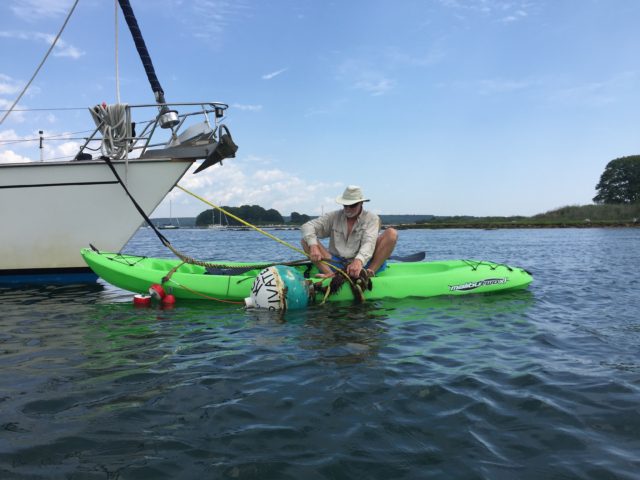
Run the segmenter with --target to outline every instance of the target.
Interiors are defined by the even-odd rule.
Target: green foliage
[[[633,204],[626,204],[567,206],[531,217],[518,216],[504,217],[445,216],[434,217],[428,220],[415,222],[414,228],[533,228],[556,227],[570,227],[607,226],[638,225],[640,221],[640,202]]]
[[[296,224],[303,224],[310,220],[309,216],[305,214],[301,214],[297,212],[292,212],[290,218],[291,223]]]
[[[626,204],[635,203],[640,201],[640,155],[635,155],[615,159],[608,163],[601,177],[599,182],[596,186],[597,194],[593,199],[595,203],[614,204]]]
[[[532,217],[534,219],[560,222],[573,221],[583,221],[588,220],[594,222],[603,221],[628,222],[633,223],[640,219],[640,203],[634,204],[610,204],[575,206],[567,206]]]
[[[284,223],[284,219],[278,211],[274,209],[265,210],[263,207],[256,205],[243,205],[239,207],[232,207],[224,206],[223,208],[230,213],[252,224],[280,224]],[[221,213],[216,210],[209,209],[200,213],[196,218],[196,226],[207,226],[213,223],[220,224],[220,217]],[[243,225],[240,222],[230,217],[228,218],[223,214],[223,224],[233,226]]]
[[[228,222],[227,219],[217,210],[213,209],[209,209],[202,212],[196,217],[195,224],[197,226],[206,226],[214,224],[218,225],[222,224],[227,226]],[[222,222],[220,221],[222,216]]]
[[[385,225],[402,224],[417,223],[426,222],[436,218],[432,215],[422,215],[408,214],[404,215],[396,214],[381,214],[380,218],[384,226]]]
[[[415,224],[463,224],[467,225],[480,224],[484,224],[488,223],[497,224],[505,223],[520,222],[527,220],[527,217],[522,216],[500,217],[495,216],[491,217],[458,216],[457,216],[435,216],[429,219],[416,221]]]

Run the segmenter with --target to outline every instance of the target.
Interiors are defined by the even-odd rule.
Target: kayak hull
[[[178,267],[164,286],[177,298],[241,302],[250,295],[253,281],[260,271],[260,267],[237,275],[211,275],[202,266],[186,264],[180,266],[181,260],[154,258],[115,253],[99,252],[89,249],[82,249],[81,254],[88,266],[101,278],[114,286],[137,293],[147,293],[150,285],[162,283],[162,279],[174,268]],[[365,298],[371,300],[386,298],[427,297],[508,291],[526,288],[532,282],[532,276],[524,269],[486,261],[466,260],[447,260],[424,262],[389,262],[387,268],[372,279],[373,290],[365,292]],[[353,294],[346,284],[338,293],[329,296],[328,301],[353,301]],[[252,264],[236,262],[216,262],[240,267]],[[296,268],[303,272],[309,268],[303,265]],[[318,272],[313,268],[309,272],[313,281],[313,275]],[[322,282],[327,285],[329,279]]]

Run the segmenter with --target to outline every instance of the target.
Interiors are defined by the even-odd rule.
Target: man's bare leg
[[[316,276],[320,276],[326,278],[330,277],[334,275],[334,273],[331,268],[324,263],[320,262],[312,262],[318,269],[321,273]],[[322,245],[319,241],[317,245],[320,250],[322,259],[326,261],[331,260],[332,256],[330,252]],[[301,244],[304,250],[307,254],[311,251],[309,247],[304,239],[302,239]]]
[[[387,260],[392,253],[396,245],[398,237],[397,229],[392,228],[388,228],[378,237],[374,253],[367,270],[371,273],[375,274],[386,259]]]

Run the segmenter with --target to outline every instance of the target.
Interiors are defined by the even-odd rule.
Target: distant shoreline
[[[444,216],[427,214],[378,214],[383,226],[394,227],[400,230],[415,229],[481,229],[485,230],[504,229],[586,228],[626,228],[640,227],[640,201],[633,204],[600,204],[568,206],[533,216],[485,216],[481,217],[466,215]],[[155,224],[171,224],[175,222],[181,226],[195,227],[196,217],[180,218],[152,218]],[[300,223],[291,223],[291,216],[281,216],[285,224],[277,226],[299,227]]]
[[[568,222],[560,223],[547,223],[543,224],[537,223],[521,222],[523,223],[435,223],[413,224],[384,225],[385,228],[393,227],[399,230],[420,229],[476,229],[485,230],[508,229],[536,229],[579,228],[640,228],[640,223],[622,222],[607,222],[573,223]]]

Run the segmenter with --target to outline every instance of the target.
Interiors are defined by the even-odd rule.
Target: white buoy
[[[253,308],[266,309],[274,311],[302,308],[306,307],[309,302],[309,284],[300,273],[295,268],[279,265],[264,268],[257,276],[251,288],[251,295],[244,300],[246,308]]]

